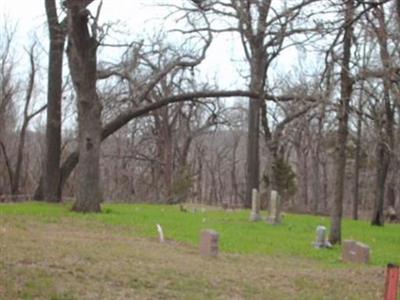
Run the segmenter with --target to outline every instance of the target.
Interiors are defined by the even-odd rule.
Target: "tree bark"
[[[358,218],[359,193],[359,180],[361,161],[360,163],[361,157],[361,147],[362,125],[362,117],[361,113],[358,114],[357,125],[357,132],[355,144],[355,153],[354,176],[354,186],[353,201],[352,216],[353,220],[357,220]],[[360,101],[359,108],[361,112],[362,109],[362,102],[361,95],[359,101]]]
[[[389,164],[389,157],[386,143],[383,141],[379,141],[376,150],[377,165],[376,176],[375,197],[373,213],[371,223],[371,225],[380,226],[384,226],[384,214],[383,212],[384,208],[385,186],[385,181],[386,181]]]
[[[340,93],[340,99],[338,115],[338,137],[336,151],[336,162],[334,192],[334,201],[331,216],[331,227],[329,239],[332,244],[341,243],[341,224],[343,209],[344,182],[346,167],[346,149],[348,133],[348,122],[349,108],[353,87],[353,81],[350,72],[351,46],[352,47],[353,24],[354,0],[347,0],[345,3],[345,17],[343,47],[343,56],[341,68],[340,81],[341,90]]]
[[[388,49],[388,34],[386,29],[386,25],[383,7],[379,6],[374,9],[374,16],[378,21],[378,25],[370,21],[373,27],[378,39],[380,50],[380,58],[386,74],[383,77],[383,109],[378,112],[378,119],[376,122],[378,135],[377,158],[376,183],[376,187],[374,207],[371,225],[384,226],[384,208],[385,186],[390,164],[392,160],[394,145],[394,106],[391,102],[390,92],[392,88],[392,84],[391,80],[393,71],[391,60],[391,56]]]
[[[259,190],[259,137],[260,103],[259,99],[251,98],[249,103],[248,124],[248,130],[247,153],[247,175],[246,196],[245,207],[250,209],[251,205],[251,194],[253,189]]]
[[[258,97],[251,97],[249,101],[248,122],[247,158],[247,173],[246,196],[244,204],[246,208],[251,208],[252,198],[252,190],[256,188],[258,192],[260,188],[260,164],[259,145],[260,123],[261,104],[263,100]],[[253,45],[256,50],[250,66],[251,72],[251,79],[249,88],[251,92],[259,95],[263,95],[266,72],[266,68],[265,53],[262,52],[263,46],[261,39],[260,44]]]
[[[46,147],[44,165],[44,180],[41,182],[43,191],[39,194],[40,190],[35,192],[35,199],[44,197],[44,200],[50,202],[61,202],[60,172],[61,148],[61,110],[62,88],[63,55],[66,36],[66,32],[64,26],[58,20],[56,4],[54,0],[45,0],[45,5],[48,24],[50,41],[49,46],[48,77],[47,106],[46,141]]]
[[[78,123],[79,131],[78,138],[79,160],[77,171],[77,182],[76,201],[73,206],[73,210],[80,212],[101,212],[102,193],[100,187],[100,166],[101,124],[101,116],[102,106],[96,90],[97,70],[97,51],[98,43],[95,36],[95,30],[92,26],[92,36],[89,31],[88,17],[89,13],[84,6],[74,3],[69,5],[68,10],[68,42],[67,53],[71,75],[78,102]]]

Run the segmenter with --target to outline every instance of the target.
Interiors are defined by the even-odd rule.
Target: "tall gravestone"
[[[164,233],[162,228],[160,224],[156,224],[157,229],[159,236],[159,240],[162,244],[163,243],[165,242]]]
[[[280,199],[279,195],[277,191],[273,190],[272,192],[271,190],[270,205],[270,214],[267,220],[270,224],[280,224],[281,222],[281,217],[280,208],[281,202],[280,204]]]
[[[250,217],[250,221],[259,221],[261,220],[260,209],[260,200],[257,189],[252,189],[252,209]]]

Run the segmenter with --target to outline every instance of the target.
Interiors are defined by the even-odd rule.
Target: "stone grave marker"
[[[330,243],[326,238],[326,232],[327,230],[325,226],[318,225],[316,231],[316,240],[314,243],[314,247],[317,248],[330,248],[332,247]]]
[[[270,207],[270,214],[267,220],[271,224],[279,224],[281,223],[280,210],[280,198],[278,194],[278,192],[273,190],[272,192],[271,190]]]
[[[210,256],[215,257],[218,255],[219,247],[219,235],[216,231],[207,229],[209,230],[204,230],[201,232],[200,249],[200,254],[203,256]]]
[[[257,189],[252,189],[252,209],[250,217],[250,221],[259,221],[261,220],[260,209],[260,200]]]
[[[160,224],[156,224],[157,230],[159,235],[159,239],[160,243],[164,243],[165,242],[164,233],[162,228]]]
[[[369,263],[370,254],[370,250],[368,246],[360,242],[352,240],[347,240],[343,242],[342,253],[342,258],[343,262],[356,263],[362,263],[366,264]]]

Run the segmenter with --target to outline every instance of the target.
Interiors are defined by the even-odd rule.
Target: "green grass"
[[[56,223],[66,218],[73,220],[75,218],[119,226],[132,230],[132,235],[143,237],[157,237],[156,227],[157,223],[162,225],[166,238],[194,245],[198,244],[200,231],[207,228],[214,229],[220,233],[220,247],[222,251],[230,253],[251,254],[265,254],[286,257],[297,257],[314,259],[329,265],[347,266],[340,262],[341,256],[341,250],[338,245],[331,249],[313,249],[312,244],[315,237],[315,229],[317,225],[324,225],[328,227],[330,222],[329,218],[315,216],[287,214],[281,225],[273,226],[263,222],[252,223],[248,221],[249,211],[245,210],[240,210],[233,212],[227,212],[220,210],[214,210],[181,212],[177,206],[152,205],[110,204],[103,205],[103,214],[81,214],[70,212],[70,205],[62,205],[31,202],[18,204],[0,204],[0,218],[10,216],[21,216],[33,218],[45,223]],[[390,262],[400,264],[400,225],[388,224],[383,227],[372,227],[365,221],[356,221],[344,219],[342,227],[343,239],[355,239],[368,245],[371,250],[371,265],[378,265],[383,266]]]
[[[400,263],[399,225],[388,225],[383,228],[371,227],[367,222],[344,220],[344,238],[353,238],[368,244],[372,250],[372,263],[366,266],[340,263],[340,247],[329,250],[317,250],[312,247],[316,226],[320,224],[329,225],[329,220],[313,216],[287,215],[282,225],[272,226],[264,222],[252,223],[248,221],[249,211],[226,212],[211,208],[204,212],[181,212],[177,206],[112,204],[103,206],[103,214],[79,214],[70,211],[70,205],[61,205],[30,202],[18,204],[0,204],[0,299],[41,299],[64,300],[87,299],[280,299],[356,299],[371,300],[383,298],[385,278],[385,265],[388,261]],[[200,230],[211,227],[220,233],[222,251],[217,258],[201,257],[197,247]],[[156,223],[163,225],[168,243],[157,242]]]

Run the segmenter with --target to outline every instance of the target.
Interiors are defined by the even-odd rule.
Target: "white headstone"
[[[327,230],[325,226],[319,225],[316,229],[316,240],[314,244],[314,247],[317,248],[329,248],[332,246],[326,238],[326,232]]]
[[[159,236],[159,240],[162,244],[163,243],[165,242],[163,230],[160,224],[156,224],[157,229]]]
[[[279,195],[277,191],[273,190],[272,192],[271,190],[270,207],[270,214],[268,218],[268,222],[271,224],[278,224],[281,222],[280,213],[280,199]]]
[[[252,189],[252,211],[250,217],[250,221],[258,221],[262,219],[260,213],[260,201],[257,189]]]

